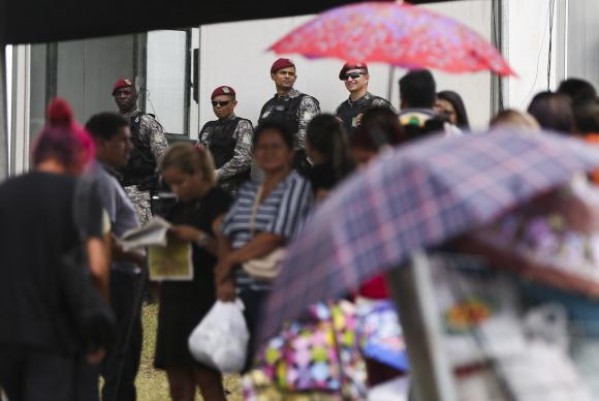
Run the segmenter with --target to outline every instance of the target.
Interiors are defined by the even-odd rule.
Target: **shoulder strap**
[[[312,98],[319,107],[320,107],[320,103],[319,103],[318,99],[312,96]]]
[[[202,142],[203,138],[203,135],[206,129],[213,125],[213,121],[209,121],[205,123],[204,124],[201,128],[198,134],[198,141]]]
[[[257,213],[260,203],[260,199],[262,195],[263,191],[263,185],[260,185],[256,193],[252,209],[252,211],[250,223],[250,229],[251,233],[250,234],[252,238],[255,236],[255,221]]]
[[[262,107],[259,115],[258,122],[259,124],[262,120],[262,117],[266,111],[269,105],[276,99],[276,94],[275,96],[267,101]]]
[[[137,111],[132,117],[132,121],[135,123],[139,124],[141,121],[141,117],[147,114],[141,111]],[[153,117],[153,116],[148,114],[148,115]]]
[[[300,105],[302,100],[307,96],[309,95],[302,93],[292,100],[297,104],[297,108]]]
[[[370,99],[368,99],[368,102],[365,108],[365,109],[369,109],[372,108],[373,104],[374,104],[375,100],[379,99],[379,97],[372,94]]]
[[[137,112],[137,113],[131,116],[130,122],[131,134],[132,138],[131,138],[134,142],[139,137],[139,133],[141,124],[141,117],[142,117],[144,113],[142,112]]]
[[[146,113],[142,111],[138,111],[132,118],[131,120],[131,124],[136,126],[136,129],[139,130],[139,126],[141,125],[141,119],[143,116],[147,116],[151,118],[157,124],[163,129],[165,129],[163,127],[158,120],[157,120],[155,115],[150,113]]]
[[[302,100],[305,97],[310,97],[316,104],[316,105],[320,106],[318,99],[317,99],[313,96],[306,94],[303,93],[299,96]],[[301,100],[300,101],[301,103]]]
[[[238,124],[241,121],[245,121],[250,124],[250,125],[253,129],[253,125],[252,122],[248,119],[236,116],[235,119],[235,120]]]
[[[148,113],[143,113],[142,111],[142,115],[145,115],[151,117],[158,126],[160,126],[161,129],[164,130],[164,128],[160,122],[158,120],[154,114]]]

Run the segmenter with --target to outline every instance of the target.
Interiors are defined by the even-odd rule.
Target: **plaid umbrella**
[[[299,237],[290,245],[280,276],[274,281],[272,292],[266,304],[258,338],[259,344],[277,332],[285,320],[298,318],[308,305],[355,290],[362,282],[399,264],[414,250],[437,244],[480,227],[535,196],[568,181],[575,172],[590,171],[599,164],[599,151],[581,141],[551,133],[534,134],[520,132],[508,126],[484,134],[450,137],[435,137],[401,148],[381,157],[364,171],[353,176],[315,211]]]
[[[345,61],[382,62],[405,68],[433,68],[455,73],[488,70],[500,75],[509,75],[513,72],[498,50],[480,35],[466,26],[452,19],[421,7],[393,2],[376,2],[371,1],[332,8],[293,30],[274,44],[268,49],[280,54],[298,53],[309,58],[335,57]]]

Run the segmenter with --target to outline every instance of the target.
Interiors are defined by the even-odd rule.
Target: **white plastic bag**
[[[188,340],[189,349],[194,358],[199,362],[215,368],[224,373],[236,373],[241,371],[245,365],[249,333],[243,314],[244,305],[238,298],[235,302],[225,302],[217,301],[191,334]]]

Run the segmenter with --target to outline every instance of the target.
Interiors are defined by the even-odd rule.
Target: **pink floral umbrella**
[[[268,48],[278,54],[300,54],[309,58],[334,57],[347,61],[380,62],[409,69],[418,68],[431,68],[455,73],[489,70],[499,75],[516,75],[495,47],[473,30],[452,19],[421,7],[392,2],[364,2],[334,8],[320,14],[313,19],[295,29]]]

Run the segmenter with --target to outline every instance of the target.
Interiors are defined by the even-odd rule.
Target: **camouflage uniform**
[[[159,166],[161,160],[168,146],[168,144],[161,125],[151,116],[144,114],[140,116],[139,133],[140,139],[150,145],[151,151],[156,161],[156,165]],[[137,185],[132,185],[124,188],[127,194],[130,198],[133,204],[138,217],[142,226],[146,224],[152,217],[151,206],[151,195],[149,191],[145,190],[140,190]],[[132,119],[136,117],[139,113],[136,109],[123,115],[129,122],[131,127],[133,124]]]
[[[270,118],[283,120],[294,131],[294,149],[293,168],[303,175],[307,175],[311,167],[305,148],[305,138],[307,126],[313,117],[320,113],[320,109],[319,102],[312,96],[299,92],[298,90],[292,89],[288,94],[284,95],[275,94],[275,96],[265,103],[261,110],[260,115],[259,123]],[[259,176],[263,174],[253,171],[252,176]]]
[[[240,119],[233,134],[233,138],[235,141],[235,146],[232,158],[219,168],[217,168],[216,172],[219,182],[219,186],[226,191],[233,195],[236,193],[240,183],[232,179],[234,177],[249,171],[252,163],[252,143],[254,130],[252,125],[249,120]],[[210,150],[213,131],[205,132],[203,128],[199,135],[199,141]],[[233,120],[237,117],[233,114],[222,120]]]
[[[305,137],[307,126],[311,119],[320,113],[320,109],[319,102],[313,97],[308,95],[304,95],[299,105],[297,113],[298,130],[295,134],[295,146],[296,150],[305,150]],[[287,95],[283,96],[277,95],[264,105],[260,116],[260,120],[263,120],[269,117],[273,112],[275,101],[286,98],[293,99],[303,94],[296,89],[292,89]]]

